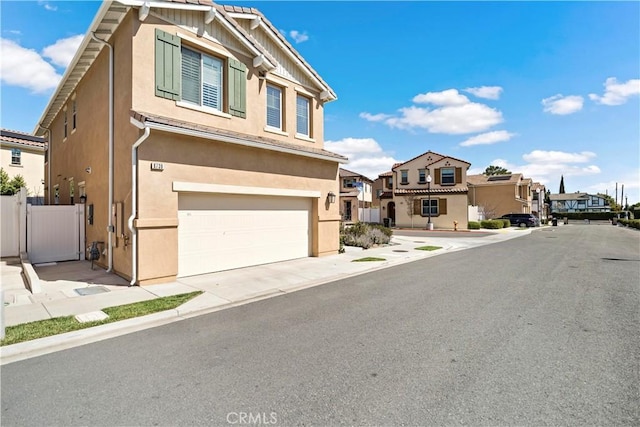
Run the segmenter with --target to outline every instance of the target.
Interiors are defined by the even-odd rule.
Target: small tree
[[[17,193],[23,187],[27,187],[26,183],[24,179],[21,175],[16,175],[11,181],[6,171],[2,168],[0,168],[0,195],[13,195]]]
[[[414,204],[416,199],[417,201],[417,197],[416,194],[411,193],[403,196],[404,199],[407,206],[406,207],[406,211],[409,216],[411,220],[411,228],[414,228],[414,223],[413,219],[414,215]]]
[[[511,172],[506,169],[507,168],[492,165],[488,166],[483,173],[483,174],[487,176],[500,175],[510,174]]]

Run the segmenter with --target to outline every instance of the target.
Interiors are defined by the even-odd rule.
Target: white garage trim
[[[273,196],[297,197],[314,198],[320,198],[321,191],[285,189],[277,188],[255,187],[214,184],[186,182],[174,181],[172,188],[174,192],[185,192],[208,193],[252,195]]]

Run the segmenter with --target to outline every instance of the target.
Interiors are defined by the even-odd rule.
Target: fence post
[[[0,290],[0,339],[4,339],[5,337],[5,329],[4,308],[4,290]]]

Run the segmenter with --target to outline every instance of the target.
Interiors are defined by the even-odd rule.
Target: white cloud
[[[589,94],[589,98],[596,103],[610,106],[619,105],[626,103],[629,97],[636,95],[640,95],[640,79],[631,79],[624,83],[618,83],[616,78],[610,77],[604,82],[605,92],[603,96],[595,95],[597,94]]]
[[[463,105],[469,103],[469,99],[465,96],[460,94],[456,89],[450,89],[440,92],[429,92],[417,95],[411,100],[415,103],[426,103],[441,106]]]
[[[461,134],[478,132],[482,132],[503,121],[502,113],[483,104],[471,103],[466,104],[441,107],[432,110],[413,106],[400,109],[401,116],[388,118],[385,123],[393,128],[407,129],[416,128],[422,128],[427,129],[430,133]]]
[[[38,4],[43,6],[46,10],[52,11],[56,11],[58,7],[51,4],[47,1],[39,0],[38,3]]]
[[[476,96],[476,97],[495,100],[499,99],[500,96],[503,90],[503,88],[499,86],[480,86],[482,87],[465,88],[464,91],[472,94]]]
[[[584,101],[583,97],[579,96],[565,96],[558,94],[542,100],[542,104],[544,107],[544,112],[559,115],[566,115],[574,113],[582,109]]]
[[[489,145],[510,140],[516,134],[503,130],[499,130],[485,133],[474,136],[460,143],[460,146]]]
[[[558,163],[562,164],[571,163],[585,163],[596,157],[595,153],[587,151],[576,153],[570,153],[558,151],[551,151],[535,150],[522,156],[524,160],[531,163]]]
[[[371,114],[367,112],[359,113],[359,117],[372,122],[377,122],[382,121],[392,116],[385,114],[381,113],[377,114]]]
[[[435,108],[424,107],[412,105],[408,107],[400,108],[397,115],[361,113],[360,117],[370,121],[380,121],[392,128],[408,130],[421,127],[431,133],[460,134],[483,132],[504,121],[501,112],[484,104],[472,102],[465,96],[461,94],[455,89],[449,89],[439,92],[429,92],[417,95],[411,100],[415,103],[422,103],[433,104]]]
[[[296,30],[291,30],[289,33],[290,37],[298,44],[306,41],[310,38],[309,37],[306,32],[300,32]]]
[[[45,92],[56,87],[61,78],[52,65],[48,63],[34,50],[25,48],[10,40],[2,38],[0,41],[0,49],[2,52],[2,61],[0,61],[0,77],[3,83],[8,85],[24,87],[36,93],[40,93]]]
[[[63,68],[67,67],[73,58],[84,37],[83,35],[77,35],[66,38],[57,40],[53,45],[48,46],[43,49],[42,54],[45,57],[49,59],[56,65]]]
[[[337,141],[325,141],[324,149],[341,154],[349,158],[349,163],[345,166],[348,170],[359,173],[372,179],[376,179],[379,174],[390,171],[392,166],[400,161],[393,158],[391,154],[384,152],[382,148],[374,138],[344,138]]]

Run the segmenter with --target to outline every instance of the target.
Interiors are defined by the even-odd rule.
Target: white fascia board
[[[281,188],[256,187],[214,184],[189,182],[173,181],[171,189],[175,192],[186,192],[207,193],[228,194],[268,196],[302,197],[307,198],[320,198],[322,192],[314,190],[301,190]]]
[[[244,45],[256,56],[260,56],[264,53],[261,51],[248,41],[246,37],[238,31],[236,27],[232,24],[221,14],[220,15],[219,22],[228,30]],[[275,68],[275,65],[265,58],[264,65],[265,63],[266,67],[271,69]]]
[[[104,1],[100,7],[75,54],[72,60],[66,69],[55,91],[52,95],[48,103],[36,125],[35,129],[32,133],[36,135],[41,126],[40,126],[54,102],[60,93],[66,81],[73,72],[79,60],[84,53],[85,49],[92,40],[91,35],[98,27],[108,11],[111,5],[111,1]],[[97,51],[101,51],[103,47],[101,43]]]
[[[255,148],[279,152],[300,156],[312,158],[339,163],[346,163],[347,161],[318,153],[306,152],[279,146],[265,144],[236,137],[190,129],[179,128],[174,126],[166,125],[152,122],[148,123],[145,122],[145,127],[162,131],[212,140],[220,141]]]
[[[147,4],[150,8],[179,9],[183,10],[204,11],[208,11],[212,8],[210,6],[202,5],[196,5],[185,3],[177,3],[161,1],[135,0],[115,0],[119,3],[126,6],[135,7],[141,7]]]

